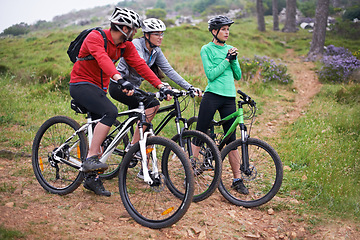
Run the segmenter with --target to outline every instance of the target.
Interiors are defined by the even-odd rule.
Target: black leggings
[[[103,90],[96,86],[91,84],[71,84],[69,89],[71,97],[78,103],[84,107],[90,112],[92,117],[96,119],[102,118],[100,122],[107,126],[112,126],[116,119],[118,112],[117,107],[107,98],[106,94]]]
[[[203,97],[201,102],[198,116],[198,120],[196,130],[206,133],[212,120],[214,116],[216,111],[218,110],[221,118],[225,117],[236,111],[235,97],[227,97],[215,94],[210,92],[206,92]],[[232,119],[228,121],[223,125],[224,134],[229,130],[231,126],[235,119]],[[230,137],[226,144],[236,140],[236,133],[235,130]]]

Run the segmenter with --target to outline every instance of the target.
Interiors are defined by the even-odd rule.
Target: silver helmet
[[[154,18],[150,18],[143,21],[142,30],[144,33],[160,31],[164,31],[166,30],[166,26],[165,25],[161,20]]]
[[[109,19],[110,21],[111,22],[117,25],[122,25],[127,26],[131,28],[140,28],[142,25],[140,17],[135,11],[129,9],[123,8],[119,8],[117,6]]]

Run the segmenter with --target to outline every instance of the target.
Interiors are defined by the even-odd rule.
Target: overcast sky
[[[9,27],[15,24],[22,22],[32,24],[39,20],[51,21],[55,16],[67,13],[73,10],[78,10],[96,7],[97,6],[101,6],[109,4],[117,4],[121,0],[61,0],[57,1],[49,0],[0,0],[0,32]]]

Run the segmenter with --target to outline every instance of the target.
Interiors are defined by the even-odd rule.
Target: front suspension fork
[[[247,142],[248,138],[246,126],[244,124],[240,124],[241,134],[241,138],[242,142],[241,146],[242,154],[242,163],[240,167],[240,169],[245,175],[249,176],[251,173],[251,172],[249,168],[249,159],[248,146]]]

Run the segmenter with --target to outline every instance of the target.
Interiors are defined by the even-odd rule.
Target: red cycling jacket
[[[127,63],[137,71],[142,77],[148,81],[155,87],[162,83],[139,55],[135,47],[132,42],[127,41],[116,46],[111,36],[110,29],[103,30],[107,37],[107,49],[105,52],[103,36],[97,30],[93,30],[85,39],[82,45],[79,53],[79,57],[82,58],[91,54],[96,60],[84,60],[75,62],[71,74],[70,83],[89,82],[98,86],[106,92],[108,88],[110,79],[115,74],[120,74],[114,64],[123,56]],[[122,56],[121,55],[121,48],[126,48]],[[101,69],[102,71],[102,75],[103,83],[101,83]]]

